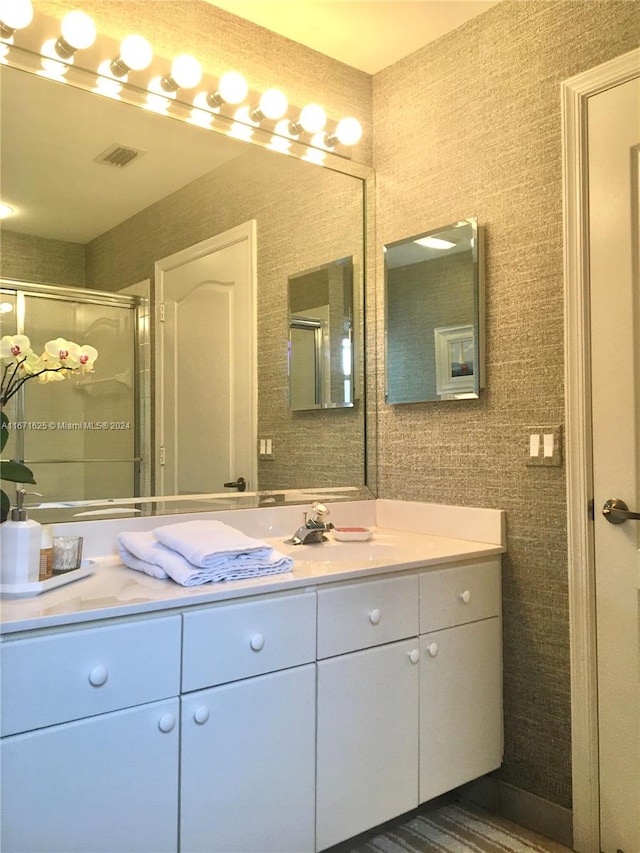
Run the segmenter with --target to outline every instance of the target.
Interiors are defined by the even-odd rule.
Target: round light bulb
[[[120,50],[120,57],[123,63],[127,65],[129,69],[137,71],[147,68],[151,63],[153,56],[153,52],[150,44],[144,37],[137,35],[129,35],[122,40]]]
[[[307,133],[315,134],[323,130],[326,124],[327,116],[323,107],[317,104],[308,104],[302,108],[298,122]]]
[[[75,49],[85,49],[91,46],[95,41],[97,35],[95,26],[90,16],[83,12],[79,11],[72,11],[63,18],[61,25],[62,37],[66,43]]]
[[[0,201],[0,219],[6,218],[10,216],[14,213],[14,209],[9,205]]]
[[[340,143],[344,145],[354,145],[359,141],[362,135],[362,129],[360,124],[357,119],[350,117],[341,120],[338,124],[335,131],[335,136]]]
[[[193,57],[189,55],[183,54],[176,57],[172,64],[171,76],[179,88],[192,88],[198,85],[202,78],[202,70],[199,62]]]
[[[14,30],[21,29],[27,26],[31,23],[34,14],[31,0],[0,0],[0,22],[10,29]]]
[[[244,77],[239,72],[232,71],[224,73],[219,81],[218,89],[220,94],[224,101],[230,104],[239,104],[246,99],[249,90],[248,85]]]
[[[13,312],[13,306],[12,304],[7,302],[2,302],[4,303],[0,303],[0,314],[5,314]]]
[[[282,118],[288,109],[288,101],[286,97],[280,90],[271,88],[265,91],[260,98],[259,109],[265,118],[272,120],[276,120]]]

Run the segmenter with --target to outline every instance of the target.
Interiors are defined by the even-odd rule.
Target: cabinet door
[[[88,853],[113,853],[120,850],[129,853],[168,853],[177,849],[179,701],[173,699],[4,738],[1,745],[2,791],[2,849],[14,853]]]
[[[182,727],[180,849],[182,853],[270,853],[277,851],[308,853],[314,849],[315,714],[315,664],[310,664],[200,691],[182,697]]]
[[[497,617],[421,636],[420,711],[420,802],[424,802],[495,769],[501,765],[503,750],[501,620]]]
[[[418,803],[418,699],[419,690],[418,639],[411,639],[318,662],[317,808],[316,829],[317,850],[322,850],[416,807]]]

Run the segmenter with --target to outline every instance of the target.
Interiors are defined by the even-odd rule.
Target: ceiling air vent
[[[95,162],[109,166],[124,167],[132,163],[146,152],[145,151],[121,145],[116,143],[112,145],[95,158]]]

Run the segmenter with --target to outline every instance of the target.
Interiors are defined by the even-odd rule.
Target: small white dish
[[[372,533],[370,529],[363,527],[334,527],[332,532],[335,540],[340,541],[366,541],[372,538]]]
[[[32,597],[89,576],[95,572],[97,564],[95,560],[83,560],[79,569],[71,570],[67,572],[55,575],[45,580],[36,582],[21,584],[0,584],[0,598],[21,598]]]

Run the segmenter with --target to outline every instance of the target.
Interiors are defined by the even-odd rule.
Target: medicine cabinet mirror
[[[484,291],[483,282],[482,232],[474,216],[456,223],[386,245],[385,258],[386,402],[391,404],[472,399],[478,398],[483,384]]]
[[[350,256],[289,277],[288,283],[289,335],[289,403],[292,411],[331,408],[354,406],[353,309],[353,261]]]

